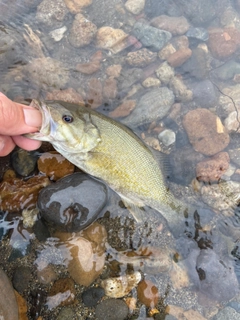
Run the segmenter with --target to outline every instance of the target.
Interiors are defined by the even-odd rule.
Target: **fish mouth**
[[[51,134],[53,130],[52,130],[55,126],[49,109],[47,105],[44,102],[33,99],[30,104],[30,107],[32,107],[40,111],[42,116],[42,125],[39,131],[31,133],[25,134],[24,135],[25,137],[30,138],[35,140],[46,141],[51,141]]]

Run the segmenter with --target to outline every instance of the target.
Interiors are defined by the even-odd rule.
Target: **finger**
[[[16,145],[17,145],[21,148],[27,150],[35,150],[39,148],[41,146],[41,142],[36,140],[34,140],[21,136],[13,136],[12,139]]]
[[[8,155],[15,147],[15,144],[11,137],[7,136],[1,136],[0,134],[0,156],[4,156]]]
[[[42,120],[40,111],[32,107],[13,102],[0,92],[0,134],[9,135],[17,135],[37,131],[41,125]]]

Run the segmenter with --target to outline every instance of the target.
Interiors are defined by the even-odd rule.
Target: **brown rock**
[[[240,43],[240,31],[234,28],[229,28],[221,29],[219,28],[209,29],[209,36],[208,45],[210,50],[214,57],[224,60],[232,56],[236,51],[239,47]]]
[[[172,305],[168,305],[165,311],[166,313],[171,315],[175,317],[176,319],[197,320],[206,320],[206,318],[202,316],[199,312],[191,309],[186,311],[184,311],[184,309],[178,306]]]
[[[26,300],[15,290],[15,295],[17,300],[18,308],[18,320],[28,320],[27,311],[28,311],[27,304]]]
[[[39,171],[45,174],[52,180],[57,180],[65,176],[74,172],[74,170],[75,166],[62,156],[62,155],[55,151],[44,153],[43,153],[38,160],[38,167]]]
[[[57,100],[62,101],[79,104],[84,104],[84,100],[82,96],[73,89],[71,88],[67,88],[69,89],[61,90],[55,90],[51,92],[48,92],[46,96],[46,100]]]
[[[184,48],[180,49],[175,52],[168,57],[167,60],[170,66],[175,68],[180,66],[190,58],[192,54],[192,50],[188,48]]]
[[[75,15],[75,18],[72,25],[68,39],[71,45],[77,48],[86,46],[86,45],[90,44],[97,31],[97,26],[87,19],[80,13],[79,13]]]
[[[185,116],[183,120],[183,125],[188,135],[189,140],[193,147],[196,151],[209,156],[213,155],[223,150],[229,143],[230,139],[228,134],[219,117],[218,117],[207,109],[199,108],[188,112]]]
[[[173,45],[176,49],[177,50],[184,48],[188,48],[189,46],[189,41],[187,36],[183,35],[181,36],[180,36],[173,38],[172,45],[173,43]]]
[[[0,197],[0,210],[6,211],[13,212],[19,211],[25,208],[30,209],[35,207],[37,200],[39,192],[42,188],[50,184],[49,178],[42,176],[36,176],[25,181],[17,178],[1,182],[0,185],[1,194]]]
[[[72,279],[68,278],[63,278],[54,282],[54,283],[49,293],[46,304],[50,310],[59,306],[65,306],[73,304],[75,301],[75,297],[76,293],[74,281]]]
[[[103,91],[103,95],[107,100],[111,99],[115,99],[117,94],[117,81],[113,78],[109,78],[104,81]]]
[[[155,61],[157,57],[157,53],[155,52],[153,52],[145,48],[139,50],[138,51],[130,52],[127,55],[126,62],[131,66],[140,67],[144,67],[151,63]]]
[[[221,152],[209,159],[204,160],[198,163],[196,169],[196,178],[201,181],[208,182],[214,182],[219,181],[221,177],[227,170],[229,166],[230,159],[228,153],[226,152]]]
[[[121,73],[122,67],[121,65],[113,65],[109,66],[106,70],[106,74],[110,77],[118,78],[119,77]]]
[[[17,320],[18,318],[18,306],[16,298],[12,284],[7,276],[4,271],[0,267],[0,285],[1,289],[0,302],[0,318],[6,320]]]
[[[56,280],[57,276],[52,265],[50,264],[45,267],[45,268],[37,270],[37,278],[39,282],[45,285],[50,283]]]
[[[138,298],[140,301],[142,303],[148,307],[154,308],[153,307],[158,303],[159,297],[159,295],[157,287],[149,280],[143,280],[138,284],[137,291]]]
[[[79,64],[76,66],[76,70],[85,74],[92,74],[96,72],[100,69],[101,63],[100,63],[102,59],[102,52],[100,51],[98,51],[92,55],[89,62],[87,63]]]
[[[114,110],[109,113],[109,116],[113,118],[124,117],[130,114],[133,109],[134,109],[136,105],[136,101],[134,100],[126,100]]]
[[[96,108],[102,104],[103,100],[103,95],[102,90],[103,90],[101,81],[96,78],[91,78],[88,84],[87,101],[87,102],[92,108]]]
[[[174,35],[181,35],[185,34],[188,30],[190,26],[186,18],[182,16],[178,17],[172,17],[164,15],[162,15],[152,19],[151,23],[154,27],[168,31]]]
[[[92,0],[64,0],[65,3],[71,13],[75,14],[81,12],[82,8],[86,7],[92,4]]]
[[[105,26],[107,27],[102,27],[97,31],[96,40],[96,46],[103,49],[109,50],[115,53],[122,51],[126,46],[125,40],[128,36],[123,30],[119,29],[115,29],[111,27]]]

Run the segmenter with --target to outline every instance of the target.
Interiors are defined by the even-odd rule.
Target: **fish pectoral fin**
[[[123,202],[125,206],[130,212],[133,216],[137,223],[140,223],[145,221],[146,219],[146,213],[143,207],[144,205],[141,203],[137,203],[139,204],[134,203],[128,199],[121,197]]]

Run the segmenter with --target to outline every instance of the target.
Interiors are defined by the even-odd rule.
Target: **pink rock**
[[[58,100],[67,102],[80,104],[84,104],[84,100],[82,96],[73,89],[71,88],[67,88],[69,89],[61,90],[55,90],[46,94],[46,100]]]
[[[162,16],[155,17],[151,22],[151,23],[154,27],[168,31],[174,35],[180,35],[184,34],[188,31],[189,27],[189,24],[186,18],[182,16],[178,17],[172,17],[164,15],[160,15]]]
[[[189,59],[192,54],[192,50],[188,48],[182,48],[170,55],[167,60],[170,66],[173,67],[178,67],[180,66]]]

